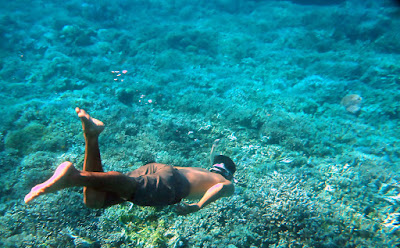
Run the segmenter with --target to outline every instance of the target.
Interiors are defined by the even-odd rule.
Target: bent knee
[[[104,202],[98,201],[88,201],[87,199],[83,201],[85,202],[84,203],[86,207],[94,209],[98,209],[103,208],[104,204]]]
[[[84,191],[84,204],[89,208],[95,208],[93,209],[103,208],[105,199],[105,193],[103,192],[97,191],[91,188],[85,188]]]

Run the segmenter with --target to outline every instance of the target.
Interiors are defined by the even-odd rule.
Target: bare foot
[[[77,107],[75,110],[81,120],[83,129],[85,134],[91,136],[98,136],[104,129],[104,125],[101,121],[91,117],[90,116],[86,111]]]
[[[35,198],[43,194],[54,192],[71,186],[71,179],[74,174],[78,174],[80,172],[69,162],[65,162],[60,164],[56,170],[52,177],[43,183],[37,185],[31,189],[30,193],[26,195],[24,199],[25,203],[29,202]]]

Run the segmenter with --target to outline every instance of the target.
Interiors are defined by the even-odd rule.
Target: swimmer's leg
[[[84,162],[83,171],[94,172],[103,172],[99,147],[98,140],[99,135],[104,129],[104,124],[100,121],[91,117],[87,112],[80,108],[76,108],[75,110],[81,120],[85,141],[85,155]],[[84,203],[89,207],[94,208],[98,208],[103,207],[106,196],[106,192],[99,191],[89,187],[84,187],[83,191],[84,197]]]
[[[95,172],[79,171],[69,162],[63,162],[56,170],[52,177],[43,183],[37,185],[25,196],[24,201],[27,203],[41,195],[57,191],[66,188],[76,186],[83,186],[89,189],[98,189],[106,195],[108,195],[108,201],[98,205],[88,205],[88,207],[105,207],[123,202],[126,199],[130,199],[136,190],[136,180],[133,178],[117,172]]]
[[[39,196],[43,194],[54,192],[71,186],[69,180],[66,179],[70,177],[74,174],[78,173],[78,171],[73,167],[72,163],[68,162],[63,162],[65,163],[60,164],[54,173],[52,177],[43,183],[37,185],[31,189],[30,193],[26,195],[24,199],[25,203],[27,203]]]

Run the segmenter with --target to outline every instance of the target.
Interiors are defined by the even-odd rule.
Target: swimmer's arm
[[[234,192],[234,185],[229,181],[225,182],[216,184],[207,190],[203,197],[201,198],[199,202],[191,204],[185,204],[184,207],[179,207],[181,208],[177,210],[182,214],[186,214],[198,211],[199,210],[211,203],[219,199],[220,198],[232,195]]]
[[[234,185],[229,181],[227,181],[227,182],[215,184],[215,185],[208,189],[204,195],[197,204],[199,208],[200,209],[217,200],[220,198],[230,196],[234,193]]]

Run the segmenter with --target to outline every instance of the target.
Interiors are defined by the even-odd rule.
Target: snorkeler
[[[196,203],[190,204],[184,203],[177,206],[178,213],[185,214],[195,212],[222,197],[230,196],[234,193],[233,176],[236,170],[234,162],[226,156],[218,155],[214,157],[213,165],[210,170],[194,167],[176,167],[164,164],[152,163],[142,166],[135,170],[126,174],[113,171],[103,172],[98,141],[98,137],[105,127],[102,122],[89,116],[83,109],[75,108],[76,112],[81,120],[85,141],[85,156],[83,170],[77,170],[71,162],[65,162],[59,165],[52,177],[43,183],[37,185],[31,189],[30,193],[24,197],[25,204],[41,195],[61,190],[65,188],[78,186],[83,187],[84,203],[88,208],[104,208],[127,201],[143,206],[164,206],[179,203],[183,199],[201,199]]]

